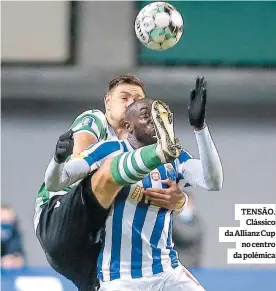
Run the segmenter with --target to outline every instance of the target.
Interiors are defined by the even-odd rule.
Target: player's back
[[[145,197],[143,193],[146,188],[165,188],[168,186],[160,182],[168,178],[177,181],[184,178],[177,173],[176,163],[163,165],[154,170],[141,181],[131,186],[123,188],[119,193],[106,223],[106,230],[104,240],[104,247],[99,257],[98,264],[98,270],[99,278],[104,281],[113,280],[119,278],[136,278],[153,275],[177,267],[179,264],[177,253],[173,248],[172,235],[172,226],[173,212],[169,210],[153,205]]]

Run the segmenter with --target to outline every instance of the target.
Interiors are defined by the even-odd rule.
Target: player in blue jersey
[[[48,175],[55,169],[56,173],[60,173],[55,185],[48,185],[56,190],[91,172],[96,171],[92,178],[92,185],[91,189],[100,203],[107,209],[111,206],[110,214],[107,219],[104,237],[104,244],[98,263],[98,275],[101,282],[101,290],[183,290],[190,291],[203,289],[187,270],[180,264],[171,239],[172,218],[173,212],[157,206],[150,203],[144,195],[145,189],[153,187],[157,188],[167,187],[161,182],[167,178],[178,181],[183,180],[187,185],[198,186],[208,190],[219,190],[222,186],[223,177],[221,164],[215,147],[205,122],[205,113],[206,93],[203,86],[198,82],[195,90],[191,92],[191,102],[189,110],[190,121],[195,127],[195,132],[199,150],[200,160],[195,159],[185,151],[178,152],[175,146],[170,152],[170,146],[175,145],[171,119],[169,111],[160,102],[153,102],[153,111],[149,105],[149,101],[139,101],[130,106],[127,110],[124,125],[129,134],[127,139],[122,141],[111,140],[99,143],[86,150],[76,159],[71,161],[64,165],[52,165],[48,170]],[[97,189],[93,188],[93,179],[101,179],[103,185]],[[162,150],[158,150],[153,137],[155,131]],[[180,210],[183,205],[179,205]]]

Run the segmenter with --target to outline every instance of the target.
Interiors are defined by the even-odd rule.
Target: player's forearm
[[[60,164],[56,162],[53,158],[47,168],[45,175],[45,184],[46,188],[50,191],[56,192],[62,190],[63,188],[71,185],[83,178],[90,172],[90,168],[86,161],[81,159],[76,160],[72,160],[66,163],[62,163]]]
[[[208,127],[206,127],[199,131],[195,131],[196,139],[198,147],[200,159],[190,159],[186,161],[183,165],[183,172],[185,179],[191,186],[196,187],[200,187],[204,189],[209,190],[216,191],[222,189],[223,177],[222,167],[219,156],[216,149],[209,132]]]
[[[81,131],[74,134],[74,142],[73,153],[71,157],[72,158],[76,157],[78,155],[90,146],[95,143],[98,142],[97,138],[92,132],[86,131]]]
[[[198,131],[194,130],[198,147],[199,153],[202,169],[202,181],[206,189],[216,191],[222,189],[223,180],[223,176],[222,165],[216,148],[209,131],[208,126],[206,126],[201,130]]]

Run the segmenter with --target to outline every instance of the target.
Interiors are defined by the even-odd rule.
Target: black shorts
[[[41,214],[36,232],[38,239],[46,255],[49,264],[58,272],[70,280],[82,291],[92,291],[98,283],[96,276],[96,270],[97,260],[101,247],[100,235],[104,230],[105,222],[109,212],[100,205],[93,193],[91,187],[91,176],[89,176],[78,185],[74,187],[71,191],[64,195],[57,195],[51,198],[44,207]]]

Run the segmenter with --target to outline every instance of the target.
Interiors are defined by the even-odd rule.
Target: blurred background
[[[192,190],[193,208],[182,221],[176,221],[176,227],[184,223],[183,232],[175,228],[175,238],[182,257],[192,267],[201,267],[194,272],[207,290],[276,290],[276,265],[227,265],[227,249],[235,244],[219,243],[218,235],[220,226],[238,226],[234,219],[234,204],[275,203],[276,191],[274,187],[276,152],[276,2],[229,2],[170,1],[184,16],[184,33],[177,46],[165,52],[156,52],[143,47],[136,39],[133,24],[139,9],[146,5],[146,1],[56,2],[17,2],[1,1],[2,40],[1,51],[2,75],[2,127],[1,158],[2,162],[1,183],[2,203],[11,207],[16,214],[20,226],[24,263],[35,272],[39,272],[36,267],[45,267],[43,272],[50,272],[43,252],[34,234],[32,219],[36,194],[43,180],[44,172],[54,150],[55,144],[60,134],[67,130],[74,118],[85,110],[94,108],[103,109],[103,97],[108,82],[118,74],[134,73],[143,80],[149,97],[162,99],[170,105],[176,116],[176,131],[185,148],[194,155],[198,156],[194,134],[188,123],[187,110],[189,91],[193,86],[197,75],[205,75],[208,81],[208,123],[223,164],[225,180],[223,189],[219,192],[207,192],[196,189]],[[252,281],[259,276],[260,287]],[[63,290],[61,285],[56,284],[54,289]],[[9,286],[2,290],[12,290]]]

